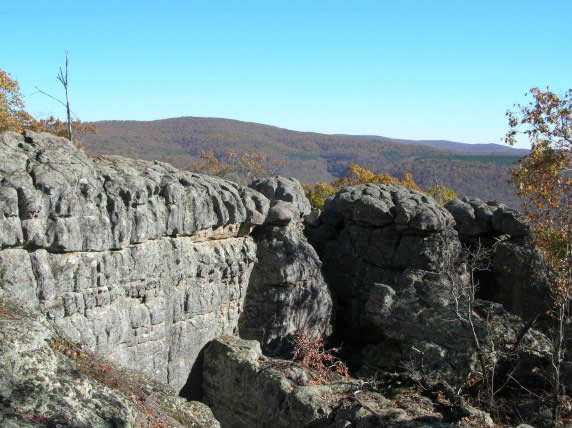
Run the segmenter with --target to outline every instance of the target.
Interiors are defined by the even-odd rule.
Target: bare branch
[[[54,100],[59,103],[65,107],[67,107],[66,106],[65,102],[59,99],[44,91],[40,89],[36,86],[35,88],[37,91],[38,92]]]

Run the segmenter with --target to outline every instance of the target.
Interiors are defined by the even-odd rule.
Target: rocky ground
[[[550,349],[545,312],[549,303],[543,261],[518,213],[501,204],[465,198],[441,206],[422,193],[387,185],[361,185],[341,190],[320,213],[312,212],[298,181],[281,177],[258,180],[246,188],[221,179],[180,171],[166,164],[109,157],[90,159],[66,140],[45,134],[2,133],[0,137],[0,417],[1,426],[298,427],[421,427],[517,425],[524,422],[543,427],[550,424],[548,384]],[[350,377],[291,361],[299,332],[343,345],[339,356],[349,365]],[[563,379],[572,388],[571,371],[566,361]],[[319,357],[331,362],[325,349]]]

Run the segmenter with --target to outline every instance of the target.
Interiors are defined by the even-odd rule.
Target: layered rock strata
[[[109,157],[89,159],[66,140],[49,135],[4,133],[0,137],[0,262],[6,280],[2,287],[41,311],[67,336],[118,363],[138,368],[151,377],[193,396],[192,385],[200,381],[200,368],[195,366],[204,345],[217,336],[238,333],[239,318],[241,334],[258,338],[267,348],[281,349],[290,333],[303,330],[317,336],[331,333],[331,296],[320,272],[321,264],[317,255],[302,233],[302,221],[310,206],[298,181],[279,177],[256,181],[249,189],[221,179],[180,171],[166,164]]]
[[[256,245],[249,234],[253,226],[264,222],[269,205],[268,199],[256,191],[219,179],[177,170],[166,164],[107,157],[90,160],[67,140],[46,134],[28,134],[2,133],[0,139],[0,263],[4,273],[4,288],[38,308],[66,334],[95,351],[107,354],[112,360],[138,368],[153,378],[170,384],[178,390],[184,386],[197,356],[203,346],[215,336],[235,333],[251,271],[256,260]]]

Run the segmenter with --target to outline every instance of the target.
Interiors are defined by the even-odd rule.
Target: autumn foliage
[[[284,161],[279,159],[273,159],[264,152],[257,152],[247,151],[240,154],[233,150],[228,150],[222,155],[218,159],[214,152],[202,152],[199,157],[199,162],[191,168],[191,171],[232,180],[243,184],[247,184],[255,179],[270,175],[274,175],[278,169],[284,165]]]
[[[435,199],[439,204],[444,205],[447,201],[453,200],[457,198],[457,194],[451,189],[445,186],[441,185],[435,185],[430,187],[426,191],[426,193]]]
[[[511,169],[511,182],[516,188],[515,193],[524,198],[523,209],[533,230],[537,244],[543,253],[545,259],[560,278],[556,283],[555,298],[562,304],[570,294],[572,278],[571,264],[572,226],[572,90],[568,90],[561,98],[547,88],[544,92],[534,87],[530,92],[533,99],[527,106],[517,105],[517,111],[507,113],[510,129],[506,138],[507,143],[514,144],[519,133],[527,136],[531,144],[531,152],[521,160],[516,168]]]
[[[20,89],[17,81],[13,80],[9,74],[0,68],[0,131],[9,131],[22,132],[24,128],[32,117],[24,111],[24,104],[20,93]]]
[[[333,353],[337,353],[341,350],[338,348],[325,349],[323,338],[310,336],[307,332],[299,332],[294,336],[293,341],[294,348],[293,353],[293,360],[299,362],[304,367],[313,369],[317,376],[319,381],[323,383],[327,383],[329,374],[334,373],[346,377],[350,374],[344,362],[338,359]]]
[[[566,331],[570,323],[570,301],[572,297],[572,90],[568,90],[562,97],[547,89],[543,91],[535,87],[528,92],[532,99],[527,105],[516,105],[515,110],[507,113],[510,128],[506,136],[506,143],[513,145],[520,134],[528,138],[531,145],[530,153],[522,159],[517,167],[510,170],[512,183],[516,188],[515,193],[524,199],[523,210],[528,220],[537,245],[543,253],[544,259],[554,275],[550,280],[550,290],[552,294],[552,304],[549,314],[554,322],[551,330],[553,349],[552,356],[553,422],[557,425],[560,418],[562,388],[561,383],[561,364],[565,359],[566,347]]]
[[[303,185],[307,197],[314,208],[322,209],[327,199],[345,187],[363,184],[387,184],[401,186],[411,190],[424,192],[415,182],[411,174],[406,173],[401,180],[387,173],[381,173],[377,174],[355,163],[350,163],[344,172],[344,176],[335,180],[330,184],[323,182],[317,183],[313,186],[309,185]],[[443,204],[448,201],[457,197],[456,193],[452,190],[444,186],[433,186],[425,192],[436,199],[439,203]]]
[[[5,71],[0,68],[0,131],[12,131],[20,133],[27,130],[37,132],[46,132],[63,137],[68,137],[67,122],[58,119],[52,116],[46,119],[36,119],[31,114],[26,111],[18,83]],[[95,125],[83,123],[77,119],[71,122],[75,137],[80,136],[90,133],[97,133],[97,129]],[[81,146],[77,138],[73,140],[76,146]]]

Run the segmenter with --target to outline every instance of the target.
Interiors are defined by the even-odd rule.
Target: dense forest
[[[275,127],[226,119],[184,117],[146,122],[134,121],[104,121],[95,123],[99,131],[98,135],[86,135],[82,141],[90,155],[113,154],[168,162],[180,168],[190,168],[195,165],[200,154],[209,150],[221,157],[229,148],[239,152],[255,151],[267,153],[270,158],[283,160],[284,164],[277,172],[282,175],[295,177],[307,184],[332,180],[342,175],[349,163],[354,162],[377,173],[387,172],[398,177],[410,172],[418,184],[423,187],[440,184],[450,187],[460,195],[476,196],[485,199],[496,199],[516,207],[519,201],[512,193],[512,188],[506,183],[508,167],[515,164],[525,151],[497,145],[463,145],[459,143],[439,141],[412,141],[373,136],[332,135],[292,131]],[[445,150],[431,145],[461,148],[466,147],[465,151]]]

